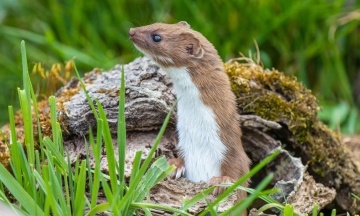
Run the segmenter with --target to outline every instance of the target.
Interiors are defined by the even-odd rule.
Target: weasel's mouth
[[[140,40],[135,36],[137,35],[133,35],[129,36],[129,38],[134,44],[138,44]]]
[[[134,33],[132,34],[130,34],[131,30],[129,33],[129,38],[133,43],[136,49],[145,54],[147,52],[143,50],[147,50],[143,48],[144,46],[144,44],[142,43],[144,43],[138,35]]]
[[[134,44],[135,48],[144,54],[148,55],[148,54],[145,50],[140,47],[135,43]]]
[[[134,44],[135,48],[145,55],[151,58],[152,59],[153,59],[152,55],[140,46],[142,45],[140,44],[139,44],[134,41]]]
[[[141,47],[143,47],[142,43],[144,43],[134,35],[129,35],[129,38],[133,43],[136,49],[143,53],[144,54],[148,55],[148,54],[145,50],[145,49]]]

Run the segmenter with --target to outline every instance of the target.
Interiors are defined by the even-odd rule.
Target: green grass
[[[0,79],[8,81],[3,83],[3,95],[15,101],[16,96],[12,90],[14,86],[18,86],[20,78],[20,56],[16,49],[21,39],[28,40],[28,50],[33,54],[29,56],[31,64],[42,62],[49,67],[49,65],[75,58],[80,71],[88,71],[95,67],[108,69],[118,63],[126,63],[139,56],[128,39],[127,33],[130,27],[144,25],[158,21],[171,23],[186,19],[193,28],[204,34],[215,46],[224,60],[239,56],[239,51],[247,55],[256,51],[254,40],[259,44],[262,63],[268,68],[274,67],[296,77],[316,94],[323,109],[319,117],[333,128],[338,128],[347,133],[354,133],[360,130],[358,100],[352,96],[352,89],[355,85],[354,80],[358,70],[360,58],[360,43],[358,39],[358,26],[360,21],[357,17],[360,6],[360,1],[353,1],[352,5],[345,0],[334,1],[318,0],[298,0],[294,1],[280,0],[257,0],[253,1],[241,0],[227,1],[223,0],[201,1],[171,1],[157,0],[145,1],[139,0],[129,1],[121,0],[89,1],[81,0],[76,1],[14,0],[0,2],[0,25]],[[8,100],[0,100],[0,110],[6,109]],[[341,119],[336,116],[340,108],[342,113]],[[0,122],[5,122],[4,117]]]
[[[22,41],[23,71],[24,82],[23,89],[18,90],[22,108],[25,134],[26,153],[21,143],[17,141],[12,107],[9,107],[9,113],[12,145],[9,145],[11,156],[9,171],[0,163],[0,200],[7,204],[11,208],[25,215],[93,215],[103,212],[111,213],[115,215],[138,215],[140,211],[151,216],[151,209],[160,209],[178,215],[191,215],[186,211],[199,201],[204,199],[207,194],[211,193],[215,186],[209,188],[189,199],[185,199],[179,209],[164,205],[155,204],[145,201],[150,189],[160,181],[164,180],[176,168],[168,165],[166,158],[162,156],[154,160],[153,156],[159,144],[172,112],[169,112],[151,149],[145,160],[141,161],[141,150],[136,153],[129,182],[125,182],[124,169],[125,164],[126,128],[124,109],[125,102],[124,69],[122,73],[119,99],[118,132],[118,139],[119,158],[115,158],[114,149],[106,116],[101,104],[96,100],[98,109],[96,110],[92,100],[82,84],[85,93],[92,108],[97,121],[96,131],[90,130],[88,139],[84,140],[88,157],[84,160],[78,160],[71,166],[68,154],[64,149],[61,129],[56,117],[56,101],[54,96],[49,97],[52,137],[45,137],[40,140],[40,149],[36,146],[29,109],[32,104],[37,111],[37,105],[26,67],[25,43]],[[275,207],[285,216],[297,215],[291,205],[282,205],[267,195],[278,192],[276,189],[265,190],[275,174],[270,172],[254,189],[241,187],[243,183],[253,176],[277,156],[281,151],[276,150],[233,184],[223,184],[228,188],[212,202],[207,201],[208,205],[199,215],[229,215],[230,211],[236,215],[242,212],[252,204],[254,200],[259,198],[268,203],[258,210],[262,212]],[[236,204],[223,213],[219,214],[216,211],[218,204],[226,199],[237,188],[246,191],[250,194],[248,198]],[[109,166],[109,176],[100,171],[100,163],[102,148],[105,148],[106,156]],[[99,205],[98,198],[100,188],[104,193],[107,200]],[[93,152],[96,167],[90,168],[89,157],[89,151]],[[318,215],[318,209],[315,204],[312,215]],[[9,201],[9,193],[13,199],[17,202]],[[336,214],[335,209],[331,215]]]

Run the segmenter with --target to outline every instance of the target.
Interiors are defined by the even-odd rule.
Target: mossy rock
[[[351,206],[350,212],[360,212],[360,202],[355,200],[349,193],[360,194],[360,173],[344,146],[340,140],[340,136],[329,129],[320,121],[317,118],[317,112],[319,109],[316,99],[311,93],[311,91],[307,89],[292,76],[288,76],[276,70],[267,70],[254,63],[243,64],[235,62],[230,62],[225,64],[226,70],[230,78],[232,88],[237,98],[238,105],[240,114],[255,114],[267,120],[278,122],[285,128],[282,132],[272,135],[282,142],[282,145],[296,156],[301,157],[303,163],[308,165],[308,170],[314,177],[316,181],[322,183],[326,186],[335,188],[337,191],[336,201],[340,207]]]

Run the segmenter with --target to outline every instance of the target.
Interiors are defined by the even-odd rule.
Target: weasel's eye
[[[161,41],[162,39],[163,38],[159,35],[152,35],[152,40],[157,43]]]

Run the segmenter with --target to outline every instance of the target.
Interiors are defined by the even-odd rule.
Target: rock
[[[171,88],[172,84],[168,76],[156,65],[146,58],[137,58],[134,62],[124,65],[125,72],[126,98],[125,114],[128,131],[147,131],[159,129],[161,126],[165,117],[175,102],[174,90]],[[117,65],[111,70],[107,72],[101,73],[95,70],[87,74],[83,80],[86,84],[90,97],[99,101],[106,111],[110,127],[112,133],[116,133],[117,124],[118,106],[118,99],[121,76],[121,65]],[[95,119],[83,91],[79,91],[66,100],[61,100],[63,109],[59,114],[58,118],[63,120],[61,124],[67,126],[65,130],[73,134],[82,136],[88,133],[89,126],[95,127]],[[58,97],[68,97],[67,92],[75,85],[71,82],[56,93]],[[175,118],[173,118],[171,123],[175,123]]]
[[[300,215],[305,215],[311,212],[315,204],[317,204],[319,209],[323,209],[327,204],[331,203],[334,199],[336,195],[336,190],[326,187],[322,184],[316,183],[312,176],[306,173],[301,184],[295,193],[290,194],[287,201],[290,204],[294,206],[294,210]]]

